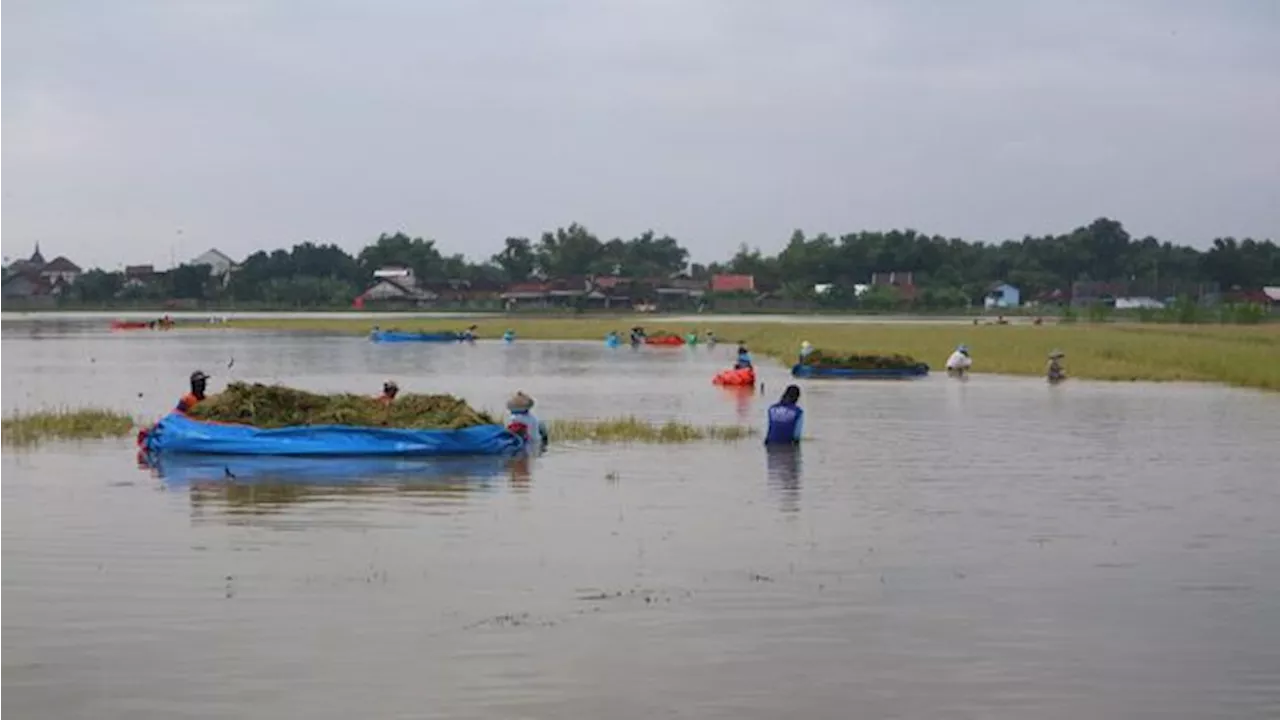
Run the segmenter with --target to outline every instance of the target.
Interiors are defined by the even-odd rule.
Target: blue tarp
[[[391,331],[375,331],[370,334],[370,339],[374,342],[388,343],[403,342],[456,342],[462,339],[457,333],[452,332],[430,333],[422,333]]]
[[[913,368],[895,369],[863,369],[819,367],[801,364],[793,366],[792,375],[796,377],[811,378],[873,379],[906,379],[926,376],[929,371],[928,365],[922,363]]]
[[[421,457],[479,455],[511,455],[523,449],[524,441],[499,425],[485,425],[456,430],[420,430],[332,425],[303,426],[274,429],[261,429],[244,425],[201,422],[178,413],[170,413],[150,430],[145,439],[146,449],[152,453],[179,453],[233,455],[265,455],[315,457],[351,457],[366,456]]]
[[[508,464],[520,461],[509,457],[392,458],[384,457],[332,458],[226,455],[165,454],[152,456],[147,462],[167,486],[186,485],[216,482],[234,482],[238,484],[278,482],[292,484],[323,485],[370,485],[413,484],[459,480],[486,480],[504,475],[508,470]]]

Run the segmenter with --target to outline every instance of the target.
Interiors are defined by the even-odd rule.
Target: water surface
[[[1280,401],[1273,395],[1207,386],[1071,382],[1053,389],[1033,379],[977,376],[965,384],[938,377],[911,383],[804,382],[809,440],[800,452],[766,453],[756,442],[659,447],[562,447],[529,463],[488,462],[361,467],[341,472],[268,466],[247,482],[226,483],[216,464],[184,466],[165,479],[137,469],[128,442],[61,444],[3,454],[4,708],[17,718],[532,717],[1262,718],[1280,715]],[[3,410],[98,403],[149,418],[171,407],[196,367],[226,380],[280,381],[320,390],[376,391],[389,378],[408,391],[448,391],[495,410],[517,388],[536,396],[543,417],[634,415],[705,422],[755,422],[788,380],[782,368],[764,368],[767,397],[713,388],[708,379],[729,361],[730,348],[608,350],[598,343],[376,345],[354,338],[239,332],[110,333],[78,327],[51,331],[4,323]]]

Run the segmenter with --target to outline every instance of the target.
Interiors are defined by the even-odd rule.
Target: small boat
[[[928,376],[929,368],[927,364],[921,363],[913,367],[903,368],[852,368],[798,364],[794,365],[791,372],[794,377],[807,378],[860,379],[910,379]]]
[[[655,335],[644,337],[644,344],[657,346],[674,347],[685,345],[685,340],[681,337],[677,335]]]
[[[426,430],[338,425],[312,425],[265,429],[246,425],[201,421],[176,412],[164,417],[152,427],[139,433],[137,444],[150,455],[177,454],[311,457],[426,457],[482,455],[512,455],[523,449],[524,441],[501,425],[482,425],[454,430]]]
[[[742,368],[728,369],[716,374],[713,378],[713,384],[722,386],[741,387],[749,386],[754,387],[756,380],[754,369],[750,367]]]
[[[381,330],[370,333],[370,340],[377,343],[427,342],[459,342],[462,338],[458,333],[450,332],[427,333],[423,332],[409,332],[389,330]]]

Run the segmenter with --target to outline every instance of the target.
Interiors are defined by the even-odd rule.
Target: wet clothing
[[[1047,378],[1051,381],[1059,381],[1066,378],[1065,370],[1060,362],[1056,359],[1051,359],[1048,363],[1046,369]]]
[[[189,411],[193,408],[200,402],[201,398],[197,397],[194,393],[188,393],[179,400],[176,408],[178,412],[185,413]]]
[[[742,368],[748,368],[752,367],[752,359],[750,353],[745,350],[739,350],[735,367]]]
[[[968,370],[972,364],[972,359],[966,354],[955,350],[948,358],[945,366],[947,370]]]
[[[798,404],[778,402],[768,409],[768,428],[764,442],[769,445],[776,444],[794,444],[799,442],[803,433],[804,411]]]
[[[533,414],[525,409],[520,411],[511,411],[508,415],[505,425],[509,431],[522,437],[532,449],[541,450],[547,443],[547,430]]]

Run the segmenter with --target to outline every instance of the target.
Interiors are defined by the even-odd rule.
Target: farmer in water
[[[768,409],[768,427],[764,443],[768,445],[786,445],[799,444],[803,430],[804,410],[797,404],[800,397],[800,388],[795,385],[788,385],[779,401]]]
[[[531,447],[536,451],[543,449],[547,443],[547,431],[530,411],[535,403],[534,399],[520,390],[506,403],[509,414],[505,423],[507,430],[521,437]]]
[[[393,381],[389,380],[384,383],[382,390],[382,394],[378,397],[378,401],[384,405],[390,405],[395,399],[398,393],[398,385]]]
[[[1051,383],[1061,382],[1067,378],[1065,370],[1062,364],[1062,359],[1066,356],[1062,351],[1054,349],[1049,355],[1049,360],[1046,367],[1046,372],[1047,380]]]
[[[814,348],[810,342],[806,340],[801,343],[799,354],[799,363],[804,365],[809,356],[814,353]]]
[[[750,352],[743,342],[740,341],[737,350],[737,359],[735,363],[735,369],[753,368]]]
[[[190,392],[183,396],[178,403],[176,408],[178,412],[187,413],[206,397],[207,380],[211,377],[199,369],[191,374],[190,379]]]
[[[948,358],[945,365],[948,375],[954,377],[964,377],[968,372],[972,364],[972,362],[967,345],[962,345],[958,346],[954,352]]]

